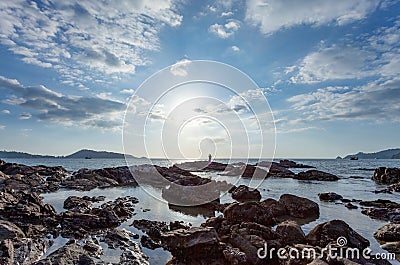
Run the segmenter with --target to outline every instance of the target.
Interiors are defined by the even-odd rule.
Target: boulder
[[[285,194],[280,197],[279,202],[284,205],[287,210],[289,215],[293,217],[302,218],[312,218],[318,216],[319,216],[319,208],[318,204],[306,198],[300,197],[293,195],[289,194]]]
[[[235,265],[246,264],[247,261],[247,257],[245,253],[240,250],[240,249],[227,246],[223,251],[224,258],[229,262],[229,264]]]
[[[381,241],[388,242],[400,241],[400,224],[395,224],[391,223],[383,226],[376,231],[373,234],[376,239]]]
[[[274,225],[276,222],[271,210],[269,208],[263,207],[261,203],[257,202],[245,202],[241,203],[235,203],[231,204],[225,208],[223,212],[224,216],[229,223],[239,224],[243,222],[252,222],[261,224],[266,225]]]
[[[76,243],[71,243],[73,244],[68,244],[60,248],[52,253],[44,259],[38,261],[33,264],[36,265],[56,265],[54,264],[63,265],[81,264],[88,265],[93,265],[96,263],[92,259],[87,251],[83,247]]]
[[[279,165],[286,168],[315,168],[315,167],[307,165],[301,164],[299,164],[293,161],[288,160],[284,159],[286,160],[281,160],[279,161]]]
[[[272,215],[276,218],[283,216],[288,215],[288,212],[284,204],[271,198],[268,198],[260,203],[261,205],[262,206],[269,209],[272,213]]]
[[[286,221],[279,224],[278,225],[275,231],[281,236],[282,240],[285,245],[292,245],[300,243],[305,243],[306,240],[305,235],[300,226],[294,221]]]
[[[375,219],[393,222],[394,223],[400,223],[400,212],[393,208],[392,209],[388,208],[370,208],[366,209],[362,209],[361,213],[366,215],[373,219]]]
[[[251,189],[248,187],[244,185],[240,185],[239,187],[235,188],[232,192],[232,198],[240,202],[249,201],[259,201],[261,200],[261,196],[260,192],[256,189]]]
[[[345,245],[349,247],[353,247],[363,249],[370,245],[369,241],[363,237],[351,228],[348,224],[341,220],[333,220],[318,225],[310,231],[306,237],[308,243],[315,246],[326,247],[328,244],[337,242],[338,238],[344,237],[347,241]]]
[[[183,261],[193,259],[197,259],[208,258],[206,259],[216,258],[222,255],[219,245],[219,238],[217,233],[214,228],[210,227],[194,227],[187,229],[180,229],[174,230],[167,232],[161,234],[161,238],[162,244],[166,249],[170,251],[172,255],[178,259]]]
[[[64,209],[70,210],[76,212],[83,212],[81,213],[89,212],[92,208],[92,202],[76,196],[69,196],[64,202]]]
[[[6,239],[4,240],[0,240],[0,264],[14,264],[14,250],[13,241],[10,239]]]
[[[378,167],[374,172],[374,174],[372,178],[374,181],[380,184],[394,184],[400,182],[400,169],[398,168],[394,168]]]
[[[7,239],[11,239],[24,238],[25,236],[24,232],[17,226],[14,224],[8,221],[2,220],[0,220],[0,241],[6,240]]]
[[[343,197],[340,195],[333,192],[330,192],[326,193],[322,193],[318,194],[320,201],[332,202],[338,200],[342,199]]]
[[[307,171],[298,173],[298,174],[294,176],[295,179],[302,180],[308,180],[327,181],[336,181],[340,179],[335,175],[328,173],[316,170],[309,170]]]

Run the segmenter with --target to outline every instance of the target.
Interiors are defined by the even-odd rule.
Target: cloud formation
[[[19,119],[28,119],[35,116],[38,120],[59,123],[65,125],[72,125],[88,127],[98,127],[104,129],[114,129],[121,126],[122,122],[122,113],[125,109],[125,104],[113,100],[96,97],[84,97],[65,95],[54,91],[42,85],[36,87],[24,86],[14,79],[10,79],[0,76],[0,89],[6,89],[15,94],[2,102],[18,106],[35,112],[31,114],[27,113],[19,115]]]
[[[7,1],[0,1],[0,43],[9,47],[10,51],[17,55],[26,63],[57,70],[68,84],[78,86],[87,81],[103,80],[107,77],[114,77],[124,73],[134,73],[135,67],[150,64],[145,54],[148,51],[155,51],[159,49],[158,31],[165,25],[173,27],[179,26],[183,17],[177,13],[175,4],[172,0],[150,1],[138,0],[140,1],[121,0],[110,3],[102,1],[77,0],[67,1],[43,1],[39,4],[34,1]]]
[[[226,23],[222,25],[217,23],[214,24],[209,27],[209,32],[219,37],[224,39],[228,38],[232,36],[238,31],[240,27],[240,23],[238,20],[230,19]]]
[[[344,0],[327,0],[323,1],[315,0],[306,0],[302,1],[292,0],[247,0],[246,20],[258,27],[262,33],[268,35],[280,30],[289,28],[300,25],[309,25],[318,26],[332,23],[341,25],[365,18],[370,13],[376,9],[381,1],[377,0],[356,0],[352,1]]]

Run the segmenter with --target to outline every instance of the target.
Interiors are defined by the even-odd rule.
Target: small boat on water
[[[350,160],[358,160],[358,157],[350,157]]]

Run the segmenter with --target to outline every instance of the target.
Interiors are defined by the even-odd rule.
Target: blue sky
[[[181,0],[139,1],[120,0],[116,1],[35,1],[3,0],[0,5],[0,149],[46,154],[65,155],[84,148],[122,152],[121,134],[123,115],[132,94],[151,74],[179,61],[212,60],[232,65],[250,76],[263,91],[274,114],[276,125],[276,157],[334,157],[358,151],[372,151],[399,146],[400,115],[400,2],[387,0],[328,0],[324,1],[306,0],[190,1]],[[132,154],[142,156],[144,152],[132,150]]]

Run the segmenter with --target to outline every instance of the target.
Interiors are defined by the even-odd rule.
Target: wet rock
[[[392,242],[386,243],[382,245],[381,244],[381,248],[389,252],[399,254],[400,252],[400,241],[396,241],[398,242]]]
[[[142,246],[153,250],[161,247],[161,245],[160,244],[155,242],[149,237],[145,235],[144,234],[141,238],[141,242],[140,240]]]
[[[121,255],[119,264],[122,265],[149,265],[148,258],[142,251],[139,245],[139,243],[135,242],[133,242],[129,249],[124,249]]]
[[[279,165],[286,168],[315,168],[315,167],[307,165],[301,164],[299,164],[293,161],[287,160],[280,160]]]
[[[87,251],[83,247],[76,243],[72,243],[64,246],[50,254],[47,258],[34,263],[34,265],[70,265],[74,264],[87,265],[93,265],[96,263],[92,259]]]
[[[245,253],[241,251],[237,248],[233,248],[229,246],[227,246],[223,251],[224,258],[229,262],[229,264],[235,265],[246,264],[247,260],[247,257]]]
[[[131,237],[134,234],[126,230],[114,229],[113,229],[108,232],[107,233],[104,241],[108,244],[109,248],[116,249],[114,248],[121,247],[119,248],[125,247],[129,247],[131,244]]]
[[[49,247],[49,242],[43,238],[33,237],[35,238],[25,238],[21,240],[14,241],[14,252],[15,254],[14,259],[17,264],[31,264],[40,259]]]
[[[14,248],[13,243],[11,239],[7,239],[5,240],[1,240],[0,243],[0,264],[14,264]]]
[[[88,212],[92,209],[92,202],[76,196],[69,196],[64,202],[64,204],[63,208],[66,209],[70,210],[74,212],[79,212],[83,213]]]
[[[258,202],[244,202],[242,203],[234,203],[227,206],[223,212],[224,216],[228,222],[233,223],[252,222],[267,225],[274,225],[276,222],[271,210],[268,208],[264,207]]]
[[[307,234],[306,239],[311,245],[323,247],[327,246],[330,243],[335,243],[339,237],[344,237],[347,241],[346,245],[349,247],[353,247],[363,249],[369,246],[370,244],[368,240],[364,238],[351,228],[348,224],[341,220],[333,220],[318,225]]]
[[[316,170],[309,170],[305,172],[301,172],[294,176],[295,179],[302,180],[309,180],[328,181],[336,181],[340,179],[335,175],[328,173]]]
[[[8,239],[13,239],[24,238],[25,236],[24,232],[17,226],[14,224],[10,222],[4,220],[0,220],[0,241]]]
[[[400,192],[400,181],[399,183],[393,184],[388,187],[388,191],[393,192]]]
[[[90,240],[86,240],[85,244],[83,246],[84,250],[85,250],[89,253],[94,257],[96,258],[100,258],[100,257],[104,252],[102,247],[98,244],[93,241],[94,240],[88,239]]]
[[[179,229],[167,232],[161,234],[161,239],[164,247],[171,252],[172,255],[182,261],[193,259],[198,259],[205,258],[209,259],[219,257],[222,253],[219,246],[219,238],[214,228],[208,227],[194,227],[187,229]]]
[[[232,198],[240,202],[249,201],[259,201],[261,200],[261,196],[260,192],[256,189],[251,189],[248,187],[244,185],[240,185],[239,187],[235,188],[232,192]]]
[[[395,224],[391,223],[383,226],[376,231],[373,234],[376,239],[381,241],[388,242],[400,241],[400,224]]]
[[[154,240],[157,241],[161,240],[161,234],[162,232],[166,232],[170,230],[168,225],[166,222],[154,221],[147,220],[143,219],[139,220],[134,220],[132,224],[135,227],[143,231]]]
[[[309,265],[328,265],[328,263],[323,260],[319,258],[316,259],[312,261],[313,262],[306,264]]]
[[[346,208],[351,209],[358,209],[358,207],[357,206],[352,204],[353,203],[346,203],[345,206]]]
[[[319,216],[319,208],[318,204],[306,198],[304,198],[289,194],[285,194],[280,197],[279,202],[283,204],[287,210],[290,216],[300,218],[309,218]]]
[[[365,209],[360,212],[370,217],[371,218],[380,220],[389,221],[395,223],[400,223],[400,214],[396,209],[382,208],[368,208],[370,209]]]
[[[322,193],[318,194],[320,200],[322,201],[331,202],[342,199],[343,198],[342,196],[338,194],[333,192],[328,192],[330,193]]]
[[[374,174],[372,178],[374,181],[380,184],[394,184],[400,182],[400,169],[398,168],[392,168],[378,167],[374,172]]]
[[[378,200],[370,201],[360,201],[359,204],[363,206],[379,208],[400,208],[400,204],[389,200],[377,199]]]
[[[269,209],[274,217],[276,218],[287,215],[289,214],[284,204],[271,198],[268,198],[260,203],[261,205],[262,206]]]
[[[282,240],[285,245],[292,245],[298,243],[305,243],[306,240],[305,235],[301,228],[296,222],[292,221],[286,221],[279,224],[278,225],[275,231],[281,236]]]

